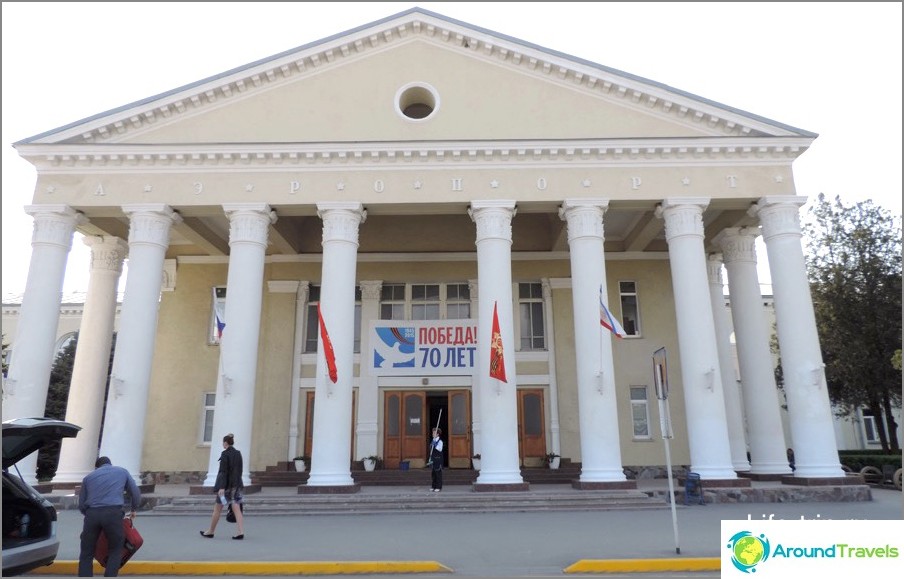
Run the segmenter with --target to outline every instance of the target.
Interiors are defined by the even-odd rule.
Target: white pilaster
[[[357,254],[359,227],[366,219],[366,211],[360,203],[318,203],[318,214],[323,222],[323,256],[320,306],[328,334],[334,348],[338,378],[336,384],[330,380],[325,359],[323,343],[318,334],[318,346],[311,467],[311,472],[307,485],[312,486],[341,486],[354,484],[350,471],[351,413],[353,396],[354,316]]]
[[[63,439],[61,447],[58,467],[53,483],[79,482],[94,469],[100,435],[117,303],[117,291],[124,260],[128,253],[128,244],[120,238],[107,236],[88,236],[82,241],[91,248],[90,274],[70,385],[65,420],[83,427],[77,437]]]
[[[32,252],[14,345],[14,353],[4,386],[3,394],[2,419],[44,416],[51,369],[55,355],[56,332],[58,323],[66,265],[76,226],[85,218],[79,213],[66,205],[32,205],[25,208],[26,213],[33,217]],[[32,453],[17,464],[26,482],[36,484],[37,453]]]
[[[556,366],[555,342],[554,337],[555,333],[552,296],[552,288],[549,278],[542,278],[541,281],[544,303],[545,326],[547,339],[546,344],[548,355],[549,394],[551,450],[557,454],[561,454],[560,427]]]
[[[612,342],[613,338],[607,330],[604,336],[600,321],[600,291],[604,301],[609,302],[605,273],[603,216],[608,206],[608,200],[596,199],[576,200],[565,200],[559,211],[560,218],[567,222],[569,248],[571,265],[577,386],[578,392],[582,471],[580,477],[581,482],[625,481],[626,477],[621,463]]]
[[[728,277],[732,319],[735,332],[737,349],[749,435],[752,474],[792,474],[788,462],[780,412],[780,405],[769,345],[770,332],[763,314],[763,309],[756,264],[755,240],[759,232],[758,228],[728,228],[717,235],[713,241],[722,248]]]
[[[480,390],[472,375],[471,396],[472,438],[472,454],[480,454],[482,446],[481,441],[480,402]],[[479,309],[479,287],[477,279],[469,279],[470,310],[472,319],[478,315]]]
[[[252,432],[260,330],[265,253],[268,243],[269,226],[276,221],[276,214],[266,203],[223,204],[224,211],[230,222],[230,250],[225,309],[225,326],[220,345],[220,355],[209,469],[203,486],[214,486],[218,472],[223,436],[232,433],[243,455],[243,483],[250,484]]]
[[[760,219],[769,262],[776,314],[776,322],[795,462],[794,476],[820,478],[844,476],[839,460],[834,432],[831,406],[827,390],[823,363],[801,241],[799,209],[806,201],[805,197],[791,196],[763,197],[750,211]]]
[[[382,281],[370,281],[360,281],[362,297],[361,304],[361,337],[360,370],[358,396],[356,431],[356,460],[360,460],[365,456],[378,456],[378,410],[380,406],[377,377],[372,375],[369,370],[373,364],[365,362],[365,356],[372,357],[373,346],[371,340],[370,322],[379,320],[379,309]]]
[[[692,471],[700,474],[702,479],[732,479],[738,478],[732,466],[722,382],[712,309],[710,304],[705,255],[703,243],[704,235],[702,212],[708,204],[708,198],[665,199],[655,212],[665,220],[665,224],[673,286],[680,352],[682,383],[685,400]]]
[[[181,221],[181,217],[168,206],[161,204],[125,205],[122,210],[130,217],[129,250],[129,267],[122,307],[102,433],[100,454],[109,456],[113,463],[127,469],[136,481],[140,481],[140,468],[147,410],[147,401],[157,327],[158,310],[163,274],[163,265],[172,224]]]
[[[495,484],[522,483],[518,447],[517,416],[517,381],[512,314],[513,310],[511,265],[512,219],[516,213],[515,202],[511,200],[472,201],[469,214],[476,225],[476,240],[478,264],[479,302],[478,325],[478,362],[474,385],[480,405],[482,467],[474,484]],[[503,382],[489,376],[494,304],[497,310],[507,381]]]
[[[723,387],[732,464],[736,472],[750,471],[750,464],[747,458],[747,448],[741,397],[735,374],[730,341],[731,330],[728,318],[728,314],[725,310],[722,276],[722,254],[711,254],[707,261],[710,294]]]
[[[295,456],[304,454],[298,450],[299,423],[300,389],[302,356],[305,348],[305,322],[310,286],[309,281],[299,281],[296,296],[295,325],[292,374],[291,389],[292,387],[290,406],[287,460],[293,460]]]

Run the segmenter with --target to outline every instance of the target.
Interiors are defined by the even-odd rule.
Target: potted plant
[[[546,454],[546,458],[548,465],[550,469],[558,469],[560,464],[560,455],[552,452]]]
[[[479,472],[481,465],[481,456],[478,452],[472,456],[472,463],[474,470],[478,470]]]
[[[377,463],[380,459],[380,457],[374,455],[370,455],[363,458],[362,463],[366,471],[373,471],[375,468]]]
[[[294,462],[295,468],[297,472],[305,472],[308,461],[311,459],[307,456],[297,456],[293,458]]]

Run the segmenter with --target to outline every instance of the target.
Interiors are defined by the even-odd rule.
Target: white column
[[[750,471],[750,464],[747,458],[747,447],[741,397],[735,374],[730,341],[731,327],[725,309],[722,276],[722,254],[710,254],[707,263],[711,301],[723,387],[732,464],[735,471]]]
[[[354,484],[350,471],[351,417],[353,384],[355,287],[359,226],[366,220],[366,212],[360,203],[348,202],[318,203],[318,214],[323,222],[323,255],[320,305],[326,328],[335,352],[338,379],[335,384],[329,378],[322,341],[319,336],[315,390],[313,440],[309,486],[345,486]]]
[[[66,205],[33,205],[25,208],[26,213],[33,217],[32,254],[15,338],[13,342],[14,353],[4,386],[3,394],[2,419],[44,416],[51,369],[54,360],[56,337],[66,265],[76,226],[84,219],[82,215]],[[29,484],[36,483],[37,453],[33,453],[16,465]]]
[[[474,386],[478,393],[481,428],[481,469],[475,484],[521,484],[517,423],[517,381],[512,314],[513,310],[511,265],[512,219],[516,213],[515,202],[508,200],[473,201],[468,213],[476,225],[479,294],[477,375],[474,380]],[[489,376],[494,304],[497,310],[507,382],[503,382]]]
[[[708,198],[665,199],[656,211],[657,216],[664,218],[672,278],[680,352],[682,384],[685,401],[692,471],[700,474],[702,479],[737,479],[732,466],[721,373],[716,342],[714,320],[710,303],[704,247],[703,209],[708,205]]]
[[[130,217],[129,250],[129,265],[122,307],[102,433],[100,454],[109,456],[114,464],[126,468],[136,481],[140,481],[140,470],[147,409],[147,401],[154,350],[165,253],[169,243],[171,224],[181,221],[181,217],[168,206],[161,204],[125,205],[122,210]]]
[[[480,391],[475,373],[471,375],[471,406],[472,428],[472,454],[481,454],[481,436],[480,409],[481,405],[480,400]],[[477,317],[479,310],[479,285],[476,279],[468,279],[470,302],[470,316],[472,320]]]
[[[560,209],[559,216],[568,223],[568,239],[571,265],[577,386],[578,392],[582,471],[580,477],[580,482],[605,482],[626,480],[621,460],[617,410],[617,402],[611,334],[607,331],[605,336],[600,323],[600,290],[604,300],[608,303],[608,295],[605,272],[603,215],[608,207],[608,200],[597,199],[565,200]]]
[[[792,474],[787,457],[780,410],[780,405],[769,344],[770,332],[763,314],[763,305],[758,277],[755,242],[759,229],[745,228],[727,228],[714,237],[714,243],[721,246],[728,276],[732,320],[735,332],[739,366],[746,412],[751,456],[751,474]]]
[[[77,438],[63,438],[58,467],[53,482],[58,483],[81,482],[84,477],[94,469],[100,435],[117,303],[117,291],[124,260],[128,253],[128,244],[120,238],[108,236],[88,236],[82,240],[91,250],[90,274],[67,402],[66,421],[83,427]]]
[[[222,438],[231,432],[243,456],[243,482],[250,485],[250,473],[254,408],[263,288],[265,254],[268,243],[269,226],[276,221],[276,214],[266,203],[223,204],[224,211],[230,222],[230,249],[225,308],[225,325],[221,342],[211,449],[208,472],[203,486],[214,486],[219,467],[218,461],[222,450]]]
[[[295,323],[291,392],[289,423],[287,460],[291,461],[296,456],[300,456],[304,452],[298,450],[299,423],[300,389],[302,356],[304,352],[306,340],[305,327],[305,322],[310,285],[308,281],[300,281],[297,289],[296,298]]]
[[[831,406],[827,390],[824,370],[814,312],[807,276],[806,265],[802,249],[799,209],[806,201],[805,197],[791,196],[763,197],[750,211],[760,219],[769,262],[776,313],[776,322],[795,462],[794,477],[828,478],[844,476],[839,460],[834,432]]]
[[[356,435],[356,454],[355,459],[359,460],[365,456],[378,456],[378,411],[380,404],[377,377],[371,374],[373,348],[371,341],[370,323],[379,319],[379,309],[382,281],[360,281],[362,297],[361,314],[361,345],[357,412]]]
[[[559,409],[558,404],[558,394],[556,374],[556,362],[554,332],[555,334],[552,295],[552,288],[549,278],[543,278],[541,281],[544,303],[545,327],[547,340],[546,344],[548,355],[549,394],[551,449],[555,454],[561,454]]]

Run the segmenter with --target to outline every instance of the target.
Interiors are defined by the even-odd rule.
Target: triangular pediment
[[[764,137],[816,137],[812,134],[641,78],[416,8],[390,17],[27,139],[17,144],[124,145],[366,143],[482,142],[543,143],[589,140],[668,142],[674,140]],[[407,98],[420,98],[434,111],[424,119],[406,117],[402,110]]]

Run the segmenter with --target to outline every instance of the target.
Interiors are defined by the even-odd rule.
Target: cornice
[[[753,136],[764,135],[793,136],[816,135],[777,123],[626,73],[439,16],[413,11],[294,49],[111,111],[35,136],[20,143],[49,143],[72,140],[88,143],[113,143],[139,134],[145,129],[189,115],[210,110],[238,99],[316,74],[322,71],[388,48],[421,39],[490,62],[592,94],[598,97],[695,127],[704,127],[715,135]]]
[[[288,167],[303,167],[329,170],[345,166],[368,168],[412,165],[441,168],[464,163],[487,167],[526,164],[533,166],[608,165],[619,166],[689,164],[706,165],[728,163],[751,164],[788,164],[807,150],[812,140],[798,137],[721,138],[706,137],[677,139],[654,138],[514,141],[323,143],[131,145],[66,144],[21,145],[18,152],[42,173],[98,171],[171,170],[205,171],[234,168],[238,170],[277,170]]]

